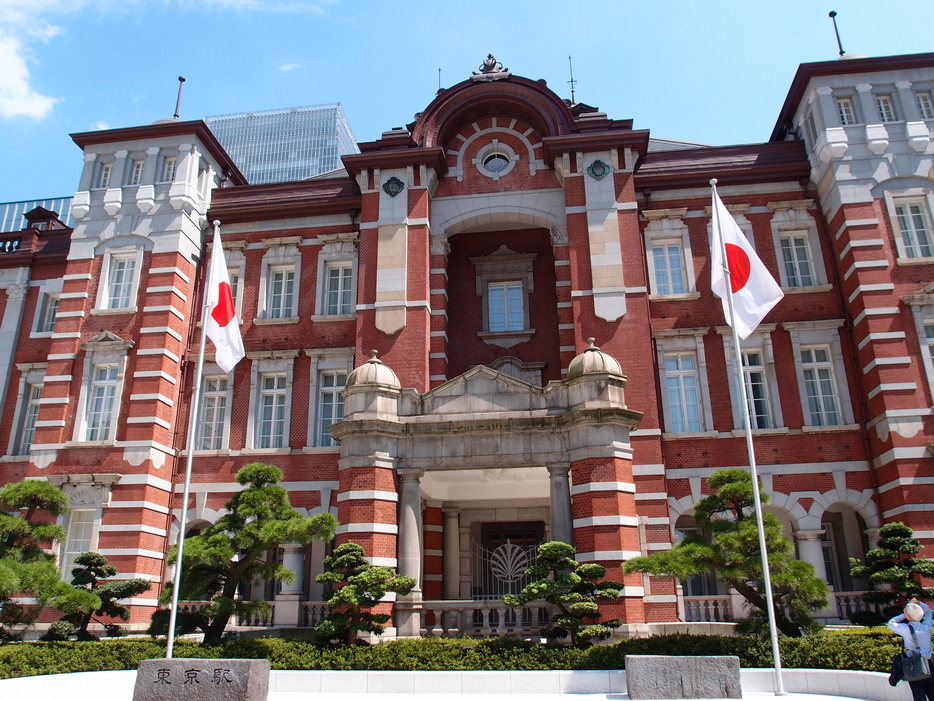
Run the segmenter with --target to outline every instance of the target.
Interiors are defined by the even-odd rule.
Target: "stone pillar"
[[[863,113],[863,122],[868,125],[881,123],[881,118],[872,91],[872,85],[868,84],[857,84],[855,87],[857,92],[857,96]]]
[[[29,289],[29,269],[21,268],[17,277],[17,284],[7,287],[6,292],[8,298],[0,325],[0,396],[6,398],[20,329],[22,322],[25,299]],[[14,269],[8,272],[17,273]]]
[[[569,473],[570,465],[548,465],[550,481],[550,507],[552,540],[574,544],[573,523]]]
[[[414,578],[417,582],[415,588],[407,595],[399,597],[396,606],[396,618],[397,636],[402,637],[416,637],[420,636],[422,599],[421,582],[421,560],[422,556],[421,535],[420,480],[424,472],[416,469],[399,469],[400,487],[400,498],[398,510],[399,535],[397,545],[398,570],[399,574]]]
[[[902,113],[902,118],[907,122],[921,121],[922,117],[918,104],[917,99],[911,89],[912,85],[911,81],[903,80],[895,83],[901,105]]]
[[[815,576],[827,583],[827,576],[821,540],[824,530],[807,531],[799,530],[793,534],[797,542],[799,559],[812,565],[815,569]],[[832,588],[828,600],[828,608],[814,612],[815,617],[822,618],[837,618],[836,607]]]
[[[294,578],[291,583],[283,582],[281,590],[276,597],[276,610],[275,623],[276,627],[295,627],[299,624],[300,604],[304,596],[305,546],[300,544],[288,543],[281,546],[284,552],[283,557],[283,566],[293,572]]]
[[[444,509],[443,534],[443,598],[447,600],[458,599],[460,587],[460,574],[459,509]]]

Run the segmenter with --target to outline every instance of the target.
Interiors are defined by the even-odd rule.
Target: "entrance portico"
[[[540,388],[486,366],[479,366],[424,394],[401,388],[394,372],[374,357],[349,375],[345,391],[345,419],[330,429],[341,445],[338,542],[358,541],[375,563],[397,565],[399,573],[416,578],[420,586],[396,602],[394,616],[398,636],[418,636],[428,567],[443,583],[438,593],[446,597],[471,598],[477,593],[470,539],[478,540],[486,524],[500,524],[501,538],[513,528],[526,533],[539,529],[543,537],[574,543],[582,561],[601,562],[612,579],[623,579],[619,564],[640,551],[629,433],[640,422],[641,414],[625,407],[625,380],[617,361],[591,345],[569,367],[566,379]],[[640,578],[634,578],[617,604],[609,605],[607,613],[628,622],[643,623]],[[442,562],[424,544],[432,532],[426,530],[425,519],[441,524]]]

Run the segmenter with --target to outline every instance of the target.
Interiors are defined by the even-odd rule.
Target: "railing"
[[[839,618],[845,620],[849,620],[850,615],[857,611],[873,611],[881,614],[881,610],[879,604],[869,604],[862,600],[862,596],[863,592],[833,592],[833,604]]]
[[[273,627],[275,624],[275,602],[269,602],[270,609],[266,613],[256,612],[249,616],[241,617],[235,615],[231,617],[230,625],[240,627]],[[179,601],[177,610],[181,613],[192,613],[201,612],[211,603],[208,601]]]
[[[14,253],[18,251],[20,244],[20,238],[10,239],[0,240],[0,254]]]
[[[427,601],[423,602],[422,623],[422,634],[437,637],[486,637],[499,636],[536,637],[541,634],[541,629],[548,626],[553,608],[542,602],[534,602],[529,606],[519,609],[510,608],[497,601],[450,600],[449,601]]]
[[[323,618],[327,615],[328,611],[327,603],[318,601],[309,601],[300,603],[299,621],[298,623],[299,627],[313,627]]]
[[[685,618],[685,622],[733,622],[733,617],[729,595],[711,595],[704,596],[683,597]]]

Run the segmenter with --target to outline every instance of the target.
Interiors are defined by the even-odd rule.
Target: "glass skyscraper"
[[[22,230],[26,223],[23,215],[38,206],[57,213],[61,221],[70,227],[74,227],[74,219],[71,212],[72,196],[59,198],[51,198],[47,199],[0,203],[0,233],[18,231]]]
[[[355,137],[341,103],[289,108],[204,117],[205,122],[251,184],[260,184],[300,180],[343,167],[340,155],[359,152]]]

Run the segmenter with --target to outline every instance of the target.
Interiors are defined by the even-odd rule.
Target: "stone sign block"
[[[133,701],[266,701],[268,695],[270,672],[269,660],[235,659],[214,659],[178,658],[142,660],[138,668]]]
[[[742,698],[739,659],[735,656],[682,656],[626,655],[627,690],[631,701],[670,699],[711,699]]]

